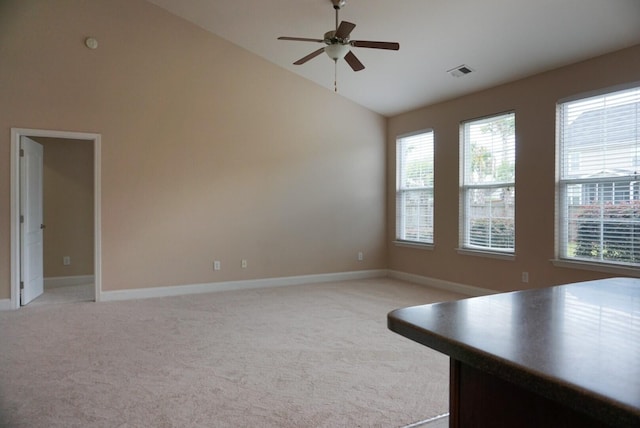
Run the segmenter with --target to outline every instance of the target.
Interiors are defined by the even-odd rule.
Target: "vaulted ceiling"
[[[335,15],[331,0],[147,0],[267,60],[333,91],[335,71],[339,94],[386,117],[393,115],[634,45],[640,44],[640,0],[349,0],[341,10],[339,18],[356,24],[350,39],[400,42],[400,51],[393,51],[353,47],[353,51],[366,68],[356,73],[341,59],[334,68],[334,62],[323,54],[302,65],[292,65],[295,61],[325,45],[309,42],[276,40],[280,35],[322,39],[325,32],[335,29]],[[454,77],[447,71],[461,65],[469,67],[473,72],[462,77]]]

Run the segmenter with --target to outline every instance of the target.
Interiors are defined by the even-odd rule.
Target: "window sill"
[[[481,250],[477,250],[466,248],[457,248],[456,250],[458,254],[470,256],[474,256],[490,258],[509,261],[515,261],[515,254],[509,253],[498,252]]]
[[[434,248],[434,244],[420,243],[419,242],[403,241],[396,240],[392,242],[395,246],[402,247],[418,249],[423,250],[433,250]]]
[[[611,264],[589,262],[563,259],[552,259],[551,261],[554,266],[564,268],[568,268],[585,270],[608,273],[618,275],[622,275],[636,277],[640,277],[640,269],[631,267]]]

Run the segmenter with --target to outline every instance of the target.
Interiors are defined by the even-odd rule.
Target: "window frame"
[[[621,92],[628,91],[640,90],[640,81],[638,81],[583,93],[557,100],[556,107],[556,186],[555,192],[556,202],[555,227],[555,257],[552,261],[555,266],[634,276],[640,276],[640,263],[628,263],[599,259],[582,258],[569,255],[569,228],[568,224],[572,219],[567,215],[569,204],[569,188],[573,185],[593,185],[598,189],[603,186],[611,185],[613,206],[617,206],[615,202],[617,194],[615,188],[622,183],[623,192],[626,184],[629,192],[634,183],[640,181],[640,176],[631,174],[623,175],[617,175],[613,174],[588,177],[569,178],[563,177],[563,165],[565,155],[563,143],[563,106],[575,102],[585,102],[592,98],[601,98]],[[568,173],[575,169],[574,160],[568,157]],[[636,129],[640,131],[640,118],[636,123]],[[606,205],[607,200],[603,197],[600,205]],[[640,142],[636,142],[635,147],[640,146]],[[630,201],[632,195],[628,193]],[[606,217],[600,219],[605,222]],[[602,190],[597,190],[598,195]],[[582,158],[582,152],[578,152]],[[604,244],[601,240],[600,245]]]
[[[395,149],[396,157],[396,180],[395,203],[395,223],[394,244],[411,248],[432,249],[435,244],[435,220],[434,216],[435,208],[435,146],[436,134],[434,129],[430,128],[426,128],[421,130],[396,136],[396,145]],[[401,185],[404,172],[404,160],[402,154],[401,145],[404,139],[421,136],[426,134],[431,134],[430,138],[431,164],[431,168],[433,175],[431,182],[431,186],[427,186],[406,188]],[[416,192],[423,192],[428,190],[431,194],[431,206],[430,215],[432,226],[432,231],[430,239],[419,240],[406,238],[406,206],[400,202],[404,194]]]
[[[516,177],[515,173],[517,137],[515,128],[516,124],[516,110],[509,110],[461,121],[459,126],[460,154],[459,158],[460,164],[459,177],[459,244],[458,253],[465,255],[475,255],[505,260],[514,260],[516,247],[515,234],[516,209],[515,204]],[[488,122],[492,119],[498,119],[504,117],[512,116],[514,125],[513,136],[513,176],[513,181],[495,181],[488,183],[470,183],[466,176],[467,168],[466,164],[471,144],[467,139],[466,127],[471,124],[479,122]],[[513,246],[508,248],[475,245],[471,244],[471,233],[470,222],[471,218],[468,214],[469,200],[469,194],[475,190],[489,190],[492,189],[499,190],[501,189],[512,190],[513,194]]]

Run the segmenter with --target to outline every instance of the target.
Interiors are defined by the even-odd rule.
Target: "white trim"
[[[387,270],[382,269],[378,270],[372,270],[334,273],[285,277],[208,283],[174,286],[132,289],[128,290],[106,291],[101,293],[100,301],[113,301],[177,296],[234,290],[239,290],[286,286],[311,284],[336,281],[387,277]]]
[[[431,132],[434,133],[434,139],[435,137],[435,130],[432,128],[426,128],[418,130],[402,134],[396,136],[396,141],[400,139],[407,138]]]
[[[552,259],[551,261],[554,266],[564,268],[568,268],[601,272],[618,275],[622,275],[634,277],[640,277],[640,269],[626,266],[611,264],[599,263],[595,263],[583,261],[559,259]]]
[[[101,161],[101,135],[92,133],[16,128],[11,128],[10,193],[11,205],[10,209],[11,239],[11,261],[10,267],[11,295],[10,300],[12,309],[20,308],[19,289],[20,273],[19,210],[19,160],[20,136],[37,137],[44,137],[89,140],[93,141],[94,157],[94,259],[95,293],[97,302],[101,293],[101,171],[100,167]]]
[[[471,256],[476,256],[496,259],[510,261],[515,261],[515,254],[511,253],[503,253],[495,251],[477,250],[466,248],[457,248],[456,250],[458,254],[462,255]]]
[[[472,296],[482,296],[499,293],[497,291],[463,284],[417,275],[404,272],[389,270],[388,275],[389,277],[406,281],[430,287]]]
[[[101,241],[102,237],[101,230],[101,146],[101,134],[93,134],[94,136],[94,188],[94,294],[96,302],[100,301],[102,286],[102,249]]]
[[[53,288],[77,285],[94,284],[94,275],[77,275],[75,276],[52,277],[44,278],[44,289]]]
[[[394,240],[392,242],[395,246],[400,247],[413,248],[423,250],[434,250],[435,246],[433,243],[424,243],[413,241]]]
[[[291,286],[313,284],[337,281],[388,277],[442,290],[458,293],[470,296],[480,296],[498,293],[497,291],[398,271],[381,269],[371,270],[309,275],[261,279],[232,281],[174,286],[112,291],[102,292],[101,296],[97,296],[96,301],[117,301],[198,294],[222,291],[255,289],[284,286]],[[9,299],[0,299],[0,310],[15,309]],[[90,278],[90,276],[80,276],[76,277],[66,277],[48,278],[48,280],[55,280],[67,278]]]
[[[20,268],[20,257],[19,210],[20,206],[19,191],[20,182],[19,177],[19,157],[20,135],[12,129],[11,134],[10,163],[10,245],[10,300],[12,309],[18,309],[20,304],[19,294]]]
[[[610,93],[615,92],[636,88],[636,87],[640,86],[640,81],[635,81],[633,82],[629,82],[598,89],[590,91],[583,92],[559,99],[556,104],[558,105],[561,104],[579,100],[596,97]]]

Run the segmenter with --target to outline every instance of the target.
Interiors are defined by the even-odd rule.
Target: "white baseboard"
[[[11,310],[13,310],[14,309],[12,305],[11,299],[0,299],[0,311]]]
[[[403,280],[425,286],[472,296],[480,296],[498,293],[493,290],[397,271],[382,269],[372,270],[310,275],[261,279],[198,284],[125,290],[101,292],[98,301],[112,301],[153,298],[205,293],[221,291],[264,288],[282,286],[301,285],[337,281],[387,277]],[[59,277],[45,278],[45,288],[67,285],[79,285],[93,282],[94,276],[71,276],[69,277]],[[0,299],[0,311],[13,309],[10,299]]]
[[[94,275],[77,275],[75,276],[53,277],[44,278],[44,289],[53,288],[66,286],[79,285],[90,284],[94,283]]]
[[[387,270],[372,270],[324,274],[297,276],[261,279],[208,283],[174,286],[111,291],[103,291],[98,298],[100,302],[111,301],[152,298],[207,293],[221,291],[264,288],[282,286],[301,285],[337,281],[387,277]]]
[[[388,276],[392,278],[403,280],[425,286],[472,296],[480,296],[499,293],[497,291],[448,281],[403,272],[390,270],[388,272]]]

